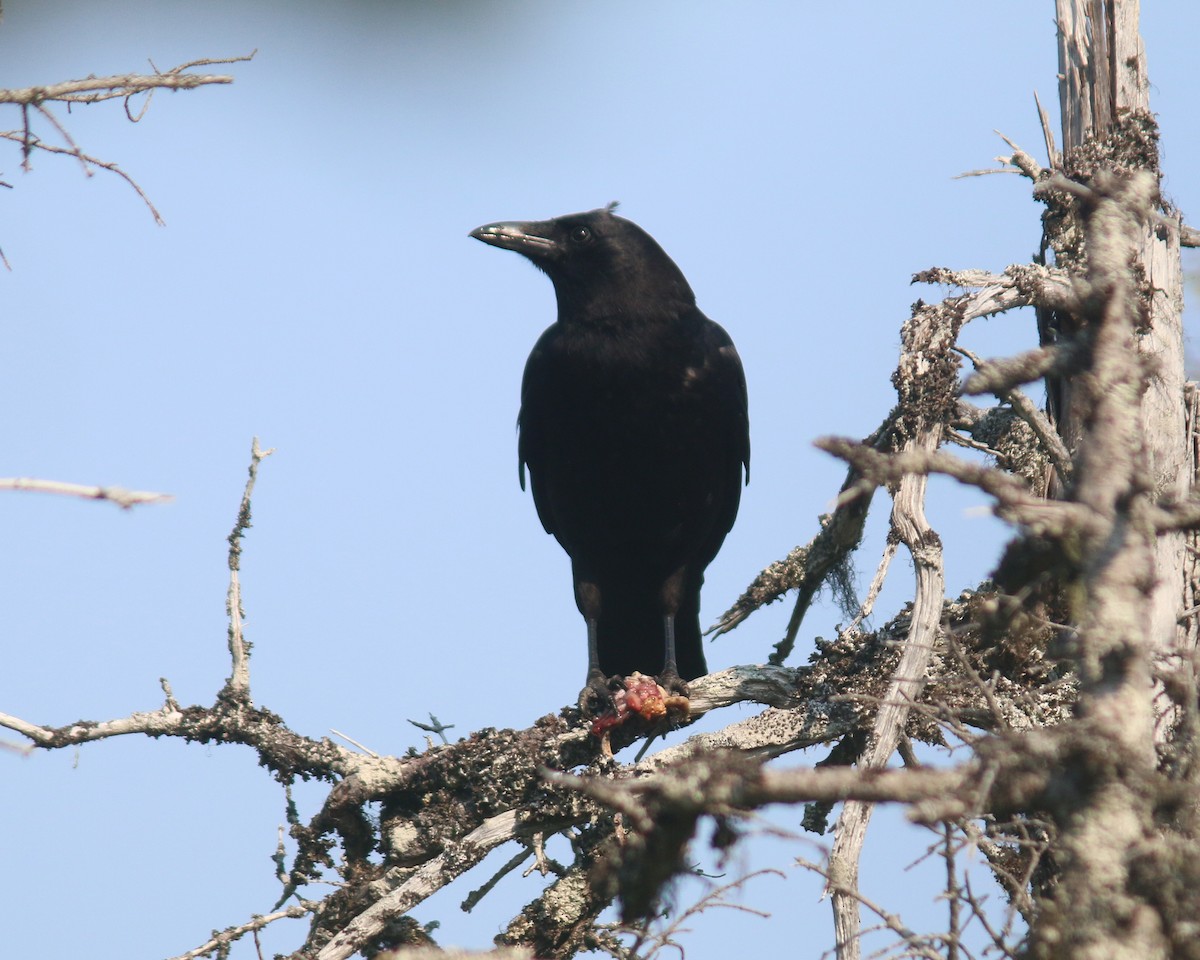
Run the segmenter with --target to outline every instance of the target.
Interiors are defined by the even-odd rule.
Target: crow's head
[[[615,203],[604,208],[542,221],[497,222],[474,229],[469,235],[488,244],[521,253],[549,276],[557,291],[560,319],[593,319],[677,312],[695,306],[695,297],[683,274],[652,237],[635,224],[614,214]]]

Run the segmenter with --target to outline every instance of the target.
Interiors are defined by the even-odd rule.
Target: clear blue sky
[[[226,547],[254,434],[279,451],[263,465],[243,569],[254,699],[309,736],[340,729],[381,753],[423,745],[408,719],[436,714],[461,734],[485,726],[523,726],[574,699],[586,659],[566,561],[517,485],[514,425],[522,363],[555,309],[550,284],[522,261],[467,239],[469,229],[492,220],[546,217],[618,201],[681,265],[705,310],[735,337],[749,377],[754,467],[739,521],[707,578],[704,619],[716,618],[761,567],[811,537],[844,472],[810,443],[821,434],[865,435],[887,414],[900,325],[917,296],[909,275],[931,265],[1000,269],[1037,249],[1040,210],[1018,176],[952,180],[1005,151],[996,128],[1042,157],[1033,90],[1057,117],[1052,0],[918,4],[433,2],[8,2],[0,26],[0,86],[17,87],[259,51],[232,86],[158,95],[136,126],[116,103],[57,113],[86,152],[118,162],[146,189],[168,224],[159,229],[128,185],[104,171],[85,179],[74,160],[38,155],[25,175],[16,146],[0,146],[0,242],[13,270],[0,273],[3,312],[1,473],[171,492],[173,504],[135,510],[26,494],[0,495],[3,649],[0,710],[51,725],[157,708],[164,675],[182,702],[209,704],[226,675]],[[0,883],[7,955],[154,958],[177,954],[275,902],[272,854],[283,796],[248,751],[132,739],[25,758],[1,751]],[[1144,8],[1153,104],[1163,123],[1167,192],[1185,212],[1200,209],[1200,126],[1193,60],[1200,6],[1178,0]],[[685,942],[690,960],[725,957],[751,939],[769,952],[816,959],[833,941],[818,882],[794,869],[786,881],[761,879],[748,898],[776,916],[704,915]],[[993,566],[1004,534],[972,492],[933,483],[930,515],[946,542],[950,591],[973,584]],[[904,866],[924,844],[878,818],[867,891],[923,930],[943,921]],[[441,921],[443,943],[482,948],[541,882],[511,878],[468,918],[456,906],[490,865],[414,915]],[[789,614],[780,603],[708,648],[713,668],[764,660]],[[1030,316],[979,323],[966,342],[987,356],[1033,344]],[[757,845],[746,862],[781,865],[812,848]],[[838,617],[823,608],[802,631],[798,663]],[[882,508],[858,563],[865,586],[882,536]],[[909,586],[901,561],[880,616],[888,617]],[[299,944],[299,926],[265,936],[268,953]],[[305,817],[320,794],[301,790]],[[10,107],[0,130],[21,125]]]

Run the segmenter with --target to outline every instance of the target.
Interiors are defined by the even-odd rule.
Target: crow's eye
[[[586,226],[580,226],[575,227],[571,230],[569,235],[572,242],[578,244],[585,244],[592,240],[593,235],[591,230]]]

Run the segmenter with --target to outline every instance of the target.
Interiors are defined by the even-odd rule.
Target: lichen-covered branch
[[[228,644],[232,664],[230,676],[218,699],[243,704],[249,704],[249,645],[243,637],[243,612],[240,582],[240,560],[243,537],[251,525],[251,499],[261,461],[275,451],[270,449],[263,452],[256,436],[253,440],[248,476],[235,524],[227,540],[229,544],[228,562],[230,577],[226,606],[229,619]]]

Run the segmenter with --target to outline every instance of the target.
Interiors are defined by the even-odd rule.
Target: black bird
[[[527,466],[539,519],[571,557],[576,603],[588,626],[588,678],[579,700],[587,711],[611,699],[608,678],[637,672],[657,677],[667,689],[686,694],[686,681],[707,673],[699,625],[699,600],[704,571],[717,553],[737,514],[743,475],[748,479],[750,453],[746,387],[741,361],[727,332],[697,309],[694,294],[679,268],[644,230],[613,213],[613,206],[539,222],[500,222],[479,227],[469,235],[486,243],[520,253],[549,276],[557,294],[558,318],[539,338],[524,370],[519,419],[519,476],[524,489]]]

